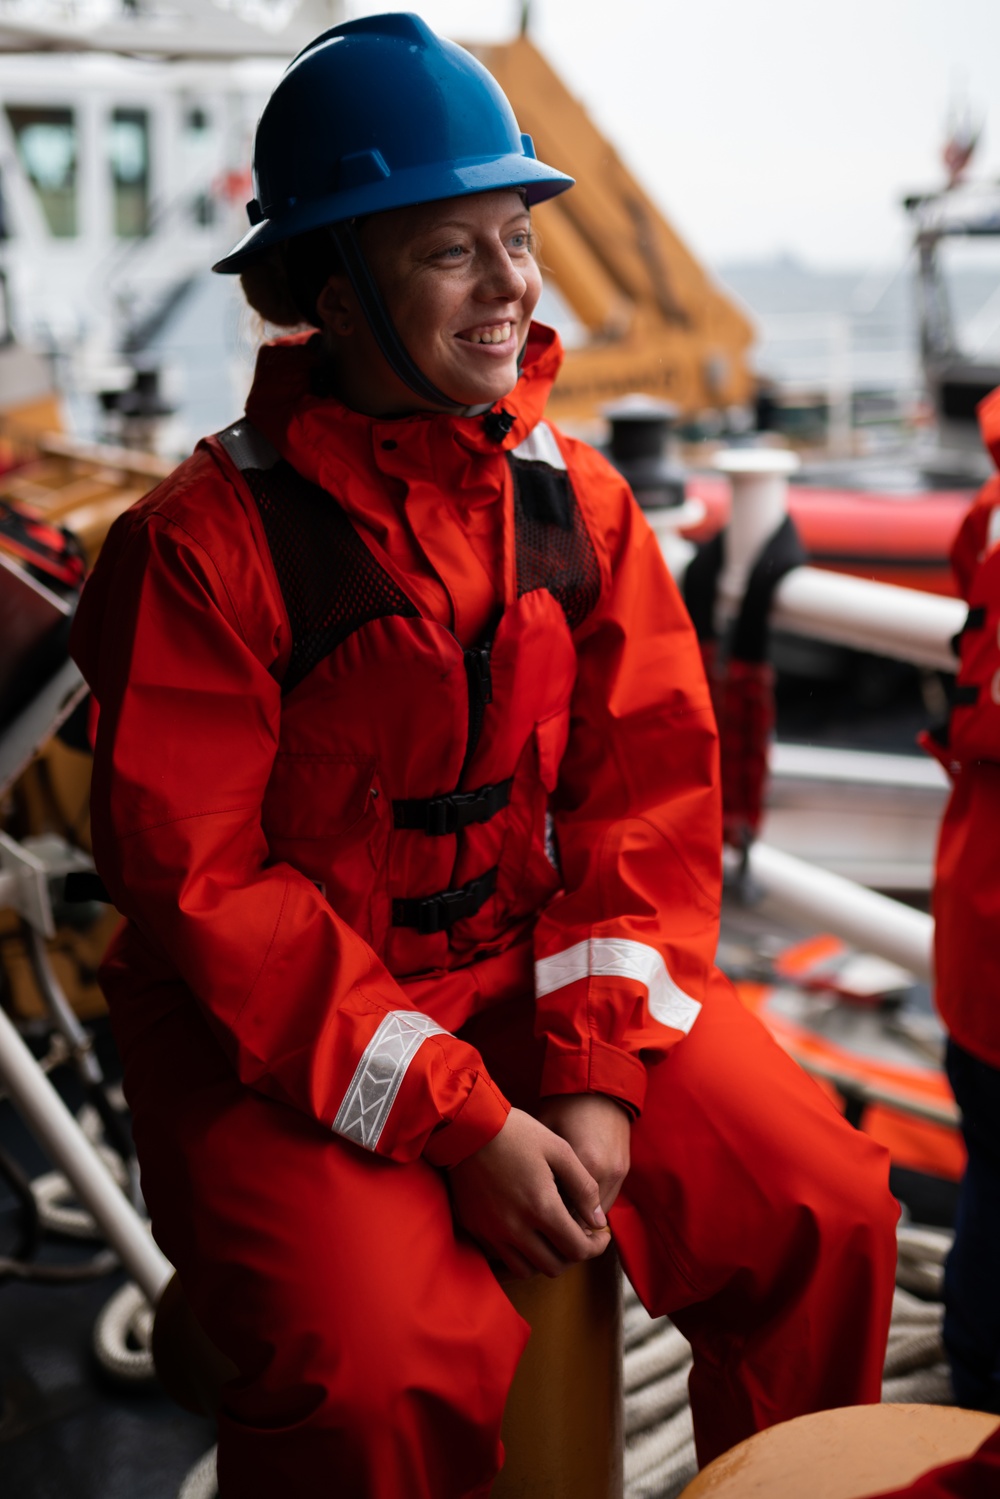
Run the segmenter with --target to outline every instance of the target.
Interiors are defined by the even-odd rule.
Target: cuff
[[[603,1093],[622,1103],[636,1118],[641,1112],[645,1098],[647,1079],[646,1068],[635,1056],[592,1037],[584,1050],[566,1050],[550,1037],[547,1042],[540,1092],[541,1096],[587,1093]]]
[[[505,1122],[511,1106],[484,1071],[479,1071],[461,1109],[453,1119],[435,1130],[428,1140],[422,1152],[424,1159],[437,1167],[452,1167],[473,1154],[497,1135]]]

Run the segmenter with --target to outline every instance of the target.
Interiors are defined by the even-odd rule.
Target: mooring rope
[[[698,1471],[687,1385],[692,1363],[690,1345],[666,1317],[651,1318],[626,1281],[623,1308],[624,1365],[625,1499],[675,1499]],[[941,1333],[943,1309],[940,1298],[944,1260],[952,1242],[950,1233],[902,1222],[898,1231],[898,1267],[882,1392],[882,1400],[900,1403],[949,1404],[953,1399]],[[134,1288],[125,1288],[112,1299],[102,1323],[101,1345],[113,1340],[118,1346],[119,1374],[131,1382],[142,1377],[143,1345],[148,1350],[150,1311]],[[177,1499],[217,1499],[214,1447],[188,1473]],[[102,1347],[102,1364],[114,1368],[115,1357]],[[149,1378],[153,1377],[151,1357],[146,1353]]]
[[[624,1361],[625,1499],[674,1499],[694,1477],[697,1467],[687,1390],[692,1351],[683,1336],[665,1317],[651,1318],[626,1282],[624,1310]],[[895,1403],[948,1404],[953,1401],[947,1362],[941,1338],[943,1264],[952,1241],[952,1234],[902,1221],[898,1230],[897,1280],[883,1379],[882,1400]]]

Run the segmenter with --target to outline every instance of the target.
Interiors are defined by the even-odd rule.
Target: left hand
[[[538,1116],[542,1123],[569,1143],[580,1161],[599,1185],[601,1207],[607,1212],[614,1202],[629,1169],[631,1117],[625,1108],[607,1095],[594,1093],[552,1096],[542,1101]]]

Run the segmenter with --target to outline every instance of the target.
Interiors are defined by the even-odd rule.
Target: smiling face
[[[364,252],[394,324],[414,362],[437,388],[462,407],[491,404],[512,391],[518,377],[517,360],[541,291],[541,273],[531,251],[530,216],[518,191],[502,190],[384,212],[365,221],[359,232]],[[341,393],[348,404],[371,415],[391,415],[419,409],[437,409],[414,395],[383,359],[345,276],[332,276],[320,296],[318,306],[327,346],[339,372]]]

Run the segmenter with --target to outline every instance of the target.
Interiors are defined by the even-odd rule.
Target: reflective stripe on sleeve
[[[601,937],[585,940],[561,952],[540,960],[535,964],[536,994],[541,997],[583,978],[596,977],[623,977],[637,980],[647,987],[649,1012],[660,1024],[688,1033],[701,1010],[701,1004],[690,997],[673,980],[659,951],[646,944],[629,939]]]
[[[333,1131],[368,1150],[375,1149],[410,1062],[425,1040],[435,1034],[449,1034],[422,1012],[401,1010],[389,1012],[379,1025],[362,1056],[333,1123]]]

